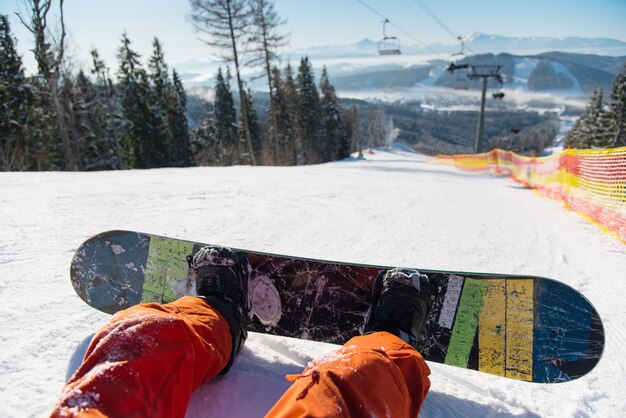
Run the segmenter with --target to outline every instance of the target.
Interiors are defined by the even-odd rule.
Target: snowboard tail
[[[599,361],[604,347],[603,326],[597,311],[580,293],[565,284],[546,278],[526,276],[418,270],[428,275],[436,295],[421,336],[411,343],[427,360],[519,380],[546,383],[569,381],[587,374]],[[331,262],[233,249],[247,255],[250,266],[249,297],[252,316],[249,331],[341,344],[359,334],[372,300],[372,290],[376,277],[390,267]],[[206,244],[129,231],[108,231],[87,240],[76,252],[71,264],[71,280],[77,293],[87,304],[110,314],[143,302],[171,302],[182,296],[195,294],[195,282],[189,274],[186,257]]]

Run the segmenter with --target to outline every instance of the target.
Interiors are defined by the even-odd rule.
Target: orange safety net
[[[518,183],[535,190],[542,195],[564,202],[565,207],[584,215],[591,222],[596,224],[617,237],[626,244],[626,146],[622,148],[590,150],[568,149],[559,154],[543,157],[530,157],[519,155],[513,152],[496,149],[486,153],[461,155],[439,155],[433,158],[431,162],[453,166],[460,170],[475,173],[491,173],[495,175],[509,176]]]

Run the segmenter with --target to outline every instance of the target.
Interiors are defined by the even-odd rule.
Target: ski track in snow
[[[524,273],[555,278],[581,290],[598,309],[605,325],[606,345],[603,359],[589,375],[574,382],[551,385],[528,384],[432,363],[432,387],[421,412],[423,417],[480,416],[569,417],[626,416],[626,400],[623,395],[626,356],[626,304],[626,247],[555,202],[544,199],[506,179],[482,175],[466,175],[451,168],[426,164],[424,156],[398,151],[378,151],[365,159],[302,167],[248,167],[169,169],[92,173],[0,173],[0,417],[32,417],[48,415],[65,381],[77,366],[91,336],[109,317],[85,305],[75,294],[69,280],[69,265],[76,247],[89,236],[109,229],[129,229],[231,246],[306,257],[375,264],[500,273]],[[262,416],[289,386],[283,375],[300,372],[309,360],[332,352],[334,345],[252,334],[230,372],[199,389],[193,396],[187,413],[189,417]]]

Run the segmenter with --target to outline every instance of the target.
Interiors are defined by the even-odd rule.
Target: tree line
[[[566,146],[579,149],[598,148],[609,148],[626,146],[626,63],[623,69],[617,74],[612,84],[610,94],[605,102],[602,87],[596,87],[589,104],[583,113],[574,124],[571,130],[567,133],[565,141]]]
[[[419,152],[427,154],[447,154],[472,153],[475,139],[475,129],[478,111],[461,111],[431,110],[423,109],[420,102],[387,104],[383,105],[385,113],[393,118],[394,125],[399,131],[397,139]],[[500,148],[520,153],[541,155],[547,147],[552,144],[558,132],[559,126],[558,116],[554,113],[546,112],[542,114],[530,111],[515,111],[500,110],[487,112],[484,134],[489,149]]]
[[[274,91],[267,110],[267,120],[260,121],[250,91],[245,92],[241,108],[245,108],[252,152],[257,163],[269,165],[294,165],[320,163],[346,158],[352,150],[352,124],[346,110],[340,106],[334,87],[331,83],[325,67],[322,72],[318,88],[309,58],[303,57],[295,75],[289,63],[283,70],[272,66],[271,80]],[[216,76],[214,101],[208,108],[192,134],[192,141],[199,164],[228,165],[243,163],[252,163],[244,132],[242,112],[237,112],[230,85],[231,75],[228,69],[224,73],[220,67]]]
[[[0,14],[0,161],[2,170],[98,170],[171,166],[188,166],[193,164],[186,115],[186,94],[179,76],[175,70],[170,72],[164,58],[161,44],[156,37],[153,42],[153,51],[145,69],[139,60],[139,54],[132,49],[130,39],[124,34],[118,51],[119,67],[115,84],[109,70],[95,49],[91,50],[92,66],[87,74],[82,68],[74,74],[64,63],[64,25],[61,16],[61,38],[55,45],[46,28],[51,2],[34,0],[29,18],[19,17],[35,38],[35,55],[39,73],[29,77],[25,76],[21,58],[16,51],[7,16]]]
[[[190,0],[192,8],[190,18],[201,40],[214,48],[229,67],[217,72],[215,88],[215,102],[195,129],[189,129],[186,113],[187,97],[179,74],[165,63],[161,42],[154,37],[152,53],[144,66],[126,34],[122,35],[115,81],[96,49],[91,50],[92,61],[90,70],[73,71],[65,58],[65,24],[63,20],[63,0],[59,1],[60,36],[52,36],[47,24],[53,0],[28,0],[28,16],[18,15],[22,23],[33,35],[38,74],[26,77],[7,16],[0,15],[0,163],[3,170],[96,170],[174,166],[179,167],[200,164],[303,164],[324,162],[346,157],[350,151],[352,135],[325,68],[318,88],[310,61],[303,57],[295,75],[289,65],[281,71],[276,65],[278,48],[286,44],[286,36],[278,32],[284,22],[278,16],[269,0]],[[241,78],[241,69],[246,66],[262,68],[269,86],[269,103],[266,120],[259,120],[251,92]],[[236,107],[230,83],[234,80],[239,99]]]

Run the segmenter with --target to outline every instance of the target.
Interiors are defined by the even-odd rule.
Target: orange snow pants
[[[201,298],[184,297],[172,303],[161,305],[154,303],[138,305],[118,313],[95,335],[78,370],[66,384],[52,414],[53,417],[114,417],[129,416],[162,417],[184,417],[192,391],[218,374],[226,365],[230,356],[232,341],[228,324],[224,317]],[[336,352],[310,363],[301,375],[287,377],[294,382],[269,413],[270,417],[329,416],[417,416],[430,385],[428,367],[418,352],[395,336],[382,332],[353,338]]]

